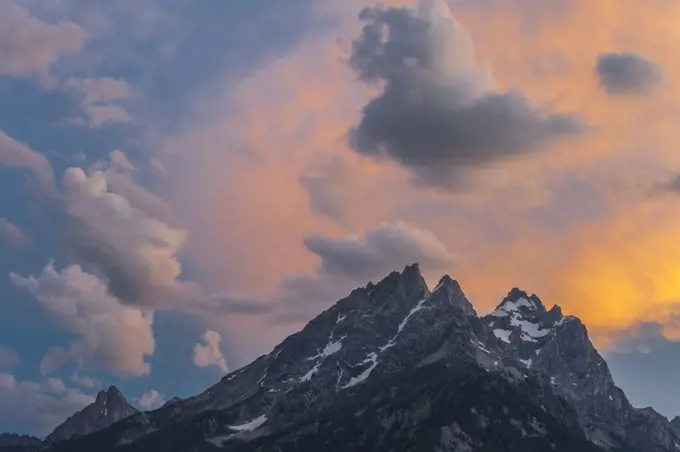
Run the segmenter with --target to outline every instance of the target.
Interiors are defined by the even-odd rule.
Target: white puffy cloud
[[[152,389],[147,392],[141,395],[137,401],[140,407],[141,407],[145,410],[152,410],[156,409],[160,407],[167,401],[167,397],[163,394],[153,389]]]
[[[109,371],[124,374],[142,375],[150,373],[150,366],[145,359],[154,352],[155,345],[152,328],[152,313],[141,309],[123,305],[109,293],[105,284],[97,277],[84,271],[79,265],[72,265],[58,272],[50,263],[38,277],[33,276],[23,277],[13,273],[11,279],[13,283],[28,290],[59,325],[78,336],[67,349],[54,348],[45,355],[41,364],[41,369],[46,375],[65,362],[74,361],[84,368]]]
[[[183,306],[188,302],[200,298],[200,290],[196,285],[179,281],[181,266],[176,255],[184,245],[187,237],[187,231],[172,226],[154,215],[170,216],[168,206],[158,198],[135,184],[120,172],[96,170],[88,174],[80,168],[73,167],[66,170],[63,179],[63,201],[65,209],[73,221],[70,242],[76,261],[94,266],[106,282],[110,293],[126,304],[150,308]],[[113,191],[108,179],[115,180],[114,185],[122,190],[129,198]]]
[[[3,12],[0,16],[0,75],[15,76],[21,76],[46,73],[50,66],[58,60],[60,56],[77,52],[82,49],[87,38],[87,33],[81,26],[69,21],[63,21],[55,23],[46,23],[32,16],[29,11],[11,0],[0,0],[0,8]]]
[[[93,397],[75,389],[67,388],[62,380],[51,378],[38,382],[17,380],[13,375],[6,373],[0,373],[0,397],[2,408],[0,412],[0,423],[10,426],[14,429],[34,432],[39,435],[46,435],[69,416],[94,401]]]
[[[228,367],[225,359],[220,349],[220,345],[222,339],[221,335],[217,332],[210,330],[204,333],[202,337],[203,343],[196,344],[194,348],[193,363],[199,367],[207,367],[216,366],[224,372],[228,372]]]
[[[4,218],[0,217],[0,239],[4,240],[8,243],[13,247],[17,248],[21,248],[25,246],[28,242],[28,237],[24,231],[18,226],[14,224],[8,220]]]

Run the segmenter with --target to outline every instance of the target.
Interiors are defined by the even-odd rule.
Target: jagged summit
[[[130,405],[119,389],[115,386],[110,386],[107,390],[102,390],[98,393],[94,402],[73,415],[63,423],[56,427],[54,431],[46,437],[46,443],[54,443],[66,440],[75,436],[80,436],[89,434],[109,426],[139,411]]]
[[[115,403],[116,400],[125,400],[125,398],[120,390],[116,386],[112,385],[106,390],[100,390],[97,395],[95,403],[100,404]]]
[[[446,274],[439,281],[431,293],[431,297],[445,297],[448,302],[451,306],[459,308],[468,315],[475,317],[477,317],[477,314],[474,308],[465,295],[459,283]]]
[[[521,289],[514,287],[507,295],[496,308],[495,312],[499,313],[515,311],[516,310],[545,312],[546,310],[544,305],[538,296],[534,294],[530,295]]]

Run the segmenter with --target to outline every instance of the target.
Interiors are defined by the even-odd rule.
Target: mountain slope
[[[651,410],[635,410],[615,385],[605,362],[590,343],[585,326],[575,317],[563,316],[558,306],[547,311],[539,299],[514,288],[492,314],[479,318],[456,281],[445,275],[430,293],[417,264],[400,273],[394,272],[378,283],[359,288],[311,321],[303,330],[288,337],[269,354],[232,373],[200,395],[172,403],[152,412],[135,414],[96,433],[78,437],[50,446],[52,452],[125,451],[279,450],[284,451],[328,450],[431,451],[497,450],[501,440],[505,450],[606,450],[622,452],[680,451],[678,434],[669,421]]]
[[[36,451],[42,445],[42,441],[38,438],[26,435],[9,434],[5,433],[0,435],[0,450],[8,452],[18,451],[19,452],[29,452]]]

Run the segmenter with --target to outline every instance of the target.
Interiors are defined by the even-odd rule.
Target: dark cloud
[[[663,75],[660,66],[654,62],[638,54],[637,53],[609,53],[598,55],[595,71],[601,86],[606,92],[612,95],[639,94],[644,94],[663,81]]]
[[[395,269],[418,261],[424,268],[441,269],[454,265],[455,259],[440,240],[431,232],[403,223],[398,223],[378,227],[367,232],[364,237],[351,237],[334,238],[318,235],[307,237],[304,242],[307,248],[322,259],[319,269],[319,273],[330,276],[341,276],[362,283],[384,276]]]
[[[365,155],[390,158],[413,171],[422,183],[452,187],[456,170],[466,167],[479,166],[499,159],[538,151],[542,145],[559,138],[574,136],[585,130],[585,124],[575,115],[550,113],[535,105],[519,91],[493,92],[488,78],[477,69],[471,42],[452,17],[443,2],[434,1],[421,4],[418,12],[404,8],[366,8],[360,14],[360,19],[367,22],[360,37],[353,42],[350,64],[362,81],[383,86],[381,94],[364,106],[361,122],[350,131],[350,144],[358,152]]]

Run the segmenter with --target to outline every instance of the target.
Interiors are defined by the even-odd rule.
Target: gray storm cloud
[[[609,53],[598,55],[595,71],[600,85],[609,95],[646,94],[655,86],[663,83],[663,74],[659,65],[639,54],[623,52],[625,53]]]
[[[365,8],[359,18],[366,23],[359,38],[354,41],[349,62],[362,81],[383,87],[381,93],[364,106],[359,124],[350,130],[349,143],[359,154],[390,158],[413,172],[422,183],[439,186],[454,186],[456,169],[483,165],[500,159],[538,151],[548,142],[580,134],[587,128],[579,117],[569,114],[551,113],[537,106],[520,91],[499,92],[492,90],[490,78],[476,67],[473,44],[451,15],[445,3],[437,0],[422,1],[417,12],[407,8],[381,7]]]

